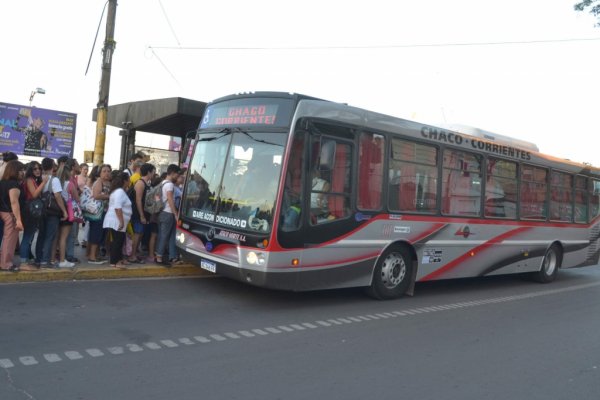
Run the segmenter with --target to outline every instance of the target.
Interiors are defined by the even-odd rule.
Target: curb
[[[189,264],[185,264],[168,268],[160,266],[138,266],[125,269],[119,269],[107,267],[100,268],[82,267],[76,267],[71,269],[28,271],[21,271],[16,273],[0,272],[0,284],[5,283],[39,282],[58,281],[70,281],[104,279],[139,278],[164,277],[180,277],[185,276],[208,277],[214,277],[215,275],[203,270],[196,266]]]

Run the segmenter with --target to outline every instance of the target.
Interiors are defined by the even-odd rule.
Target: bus
[[[415,283],[434,280],[509,274],[526,274],[540,282],[552,282],[559,269],[597,265],[600,253],[600,169],[541,154],[535,145],[481,131],[469,134],[401,119],[342,104],[298,94],[271,92],[256,92],[222,97],[208,104],[196,135],[179,214],[176,242],[183,258],[212,273],[261,287],[300,291],[364,286],[375,299],[390,299],[414,294]]]

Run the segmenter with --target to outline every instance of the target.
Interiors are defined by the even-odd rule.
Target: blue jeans
[[[22,263],[28,261],[30,257],[31,249],[31,245],[36,232],[38,229],[37,223],[29,223],[25,222],[25,225],[21,242],[19,250],[21,261]]]
[[[175,239],[176,227],[174,214],[162,211],[158,217],[158,234],[156,251],[156,255],[163,257],[168,246],[169,256],[169,260],[176,258],[177,256],[175,244]]]
[[[48,216],[41,221],[36,248],[36,261],[42,263],[49,263],[52,253],[56,249],[52,249],[52,244],[55,237],[58,233],[60,218],[56,216]]]
[[[67,237],[65,252],[65,255],[66,259],[73,259],[74,257],[74,248],[75,238],[74,234],[76,231],[76,227],[77,223],[76,222],[71,225],[71,229]]]

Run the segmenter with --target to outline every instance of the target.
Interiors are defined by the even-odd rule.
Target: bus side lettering
[[[453,144],[461,145],[463,142],[463,137],[455,134],[451,132],[447,132],[442,130],[432,129],[427,127],[423,127],[421,131],[422,137],[426,138]]]
[[[491,142],[485,142],[475,139],[471,139],[471,146],[476,149],[483,150],[493,153],[519,159],[526,160],[530,160],[531,156],[530,152],[522,151],[513,147],[490,143]]]
[[[459,145],[463,144],[463,141],[470,142],[472,148],[479,150],[523,160],[531,160],[531,153],[527,151],[523,151],[512,147],[493,143],[476,139],[465,139],[461,136],[454,133],[422,126],[421,131],[422,137],[442,142]]]

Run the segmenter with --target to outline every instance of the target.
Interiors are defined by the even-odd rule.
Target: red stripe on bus
[[[411,244],[413,244],[417,243],[422,240],[439,231],[444,228],[448,224],[438,223],[433,226],[429,229],[422,233],[418,236],[414,238],[410,238],[409,240]]]
[[[496,237],[491,239],[484,243],[470,250],[461,256],[448,263],[444,266],[420,279],[420,281],[426,281],[436,279],[442,275],[453,269],[466,260],[470,258],[472,252],[478,254],[495,244],[496,244],[512,236],[514,236],[530,229],[530,227],[521,227],[504,233]]]

